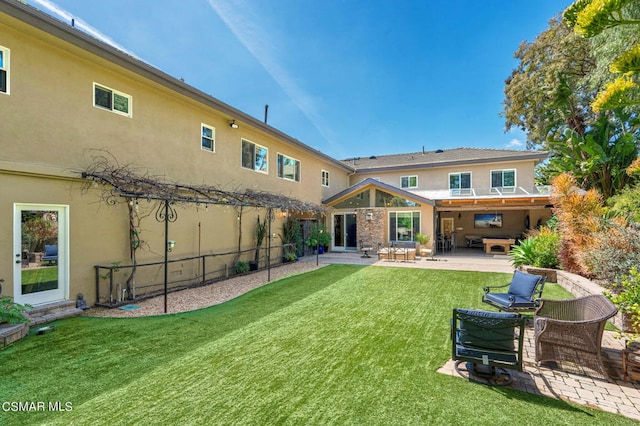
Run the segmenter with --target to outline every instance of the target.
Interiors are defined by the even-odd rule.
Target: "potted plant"
[[[263,244],[264,238],[266,237],[267,229],[267,220],[261,223],[258,215],[257,222],[255,230],[256,244],[256,248],[255,253],[254,260],[249,262],[250,270],[257,270],[259,265],[260,251]]]
[[[331,242],[331,235],[327,231],[325,227],[321,225],[315,225],[312,230],[311,239],[317,240],[318,252],[319,254],[323,254],[324,252],[329,246]]]
[[[318,247],[318,240],[315,238],[309,237],[305,242],[306,246],[313,250],[315,255],[316,250]]]
[[[279,235],[283,245],[283,262],[291,261],[291,253],[294,259],[297,258],[297,252],[299,247],[301,250],[302,239],[300,232],[300,227],[298,221],[289,215],[283,224],[282,231]]]
[[[419,244],[418,251],[422,257],[423,256],[428,255],[432,253],[432,249],[430,248],[428,244],[430,240],[430,236],[425,234],[417,233],[416,232],[415,237]]]
[[[619,291],[615,293],[605,291],[604,293],[612,302],[618,306],[619,310],[623,315],[623,332],[640,333],[640,271],[634,266],[629,270],[629,274],[623,277],[620,283]]]

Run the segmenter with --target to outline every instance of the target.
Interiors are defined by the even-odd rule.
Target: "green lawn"
[[[449,325],[452,307],[481,307],[482,286],[508,283],[508,274],[334,265],[267,285],[219,306],[184,314],[134,319],[76,318],[57,322],[57,330],[45,335],[31,335],[0,353],[0,400],[5,401],[35,401],[71,403],[73,411],[62,413],[49,412],[0,412],[0,424],[147,424],[231,424],[252,425],[297,424],[373,425],[440,424],[571,424],[637,424],[630,419],[544,397],[505,388],[491,388],[435,372],[450,358]],[[564,291],[554,284],[545,289],[545,297],[565,297]]]

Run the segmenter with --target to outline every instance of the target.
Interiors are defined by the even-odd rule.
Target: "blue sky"
[[[542,0],[452,0],[448,1],[412,0],[122,0],[97,1],[76,0],[26,0],[32,5],[64,21],[75,19],[76,26],[250,115],[263,120],[265,103],[269,105],[268,124],[312,147],[337,158],[390,154],[463,147],[524,149],[526,137],[520,130],[504,134],[504,121],[501,116],[504,82],[517,63],[512,55],[523,40],[531,41],[546,28],[550,19],[569,5],[572,1]]]

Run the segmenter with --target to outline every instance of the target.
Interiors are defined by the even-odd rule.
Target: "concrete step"
[[[26,315],[29,319],[29,326],[32,327],[44,324],[57,320],[81,315],[84,310],[76,308],[76,302],[72,300],[63,301],[55,302],[43,305],[39,305],[31,309],[25,310]]]

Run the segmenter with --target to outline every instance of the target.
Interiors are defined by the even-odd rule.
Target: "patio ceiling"
[[[545,209],[551,207],[549,197],[524,197],[522,198],[484,199],[457,199],[441,200],[436,203],[436,209],[440,211],[444,210],[457,211],[472,211],[493,210],[497,209],[502,210],[522,210]]]

